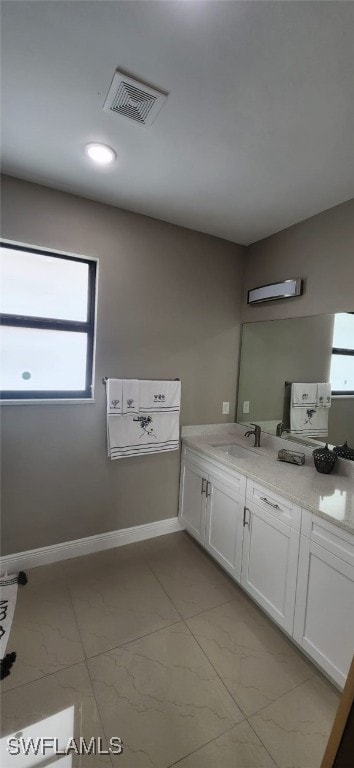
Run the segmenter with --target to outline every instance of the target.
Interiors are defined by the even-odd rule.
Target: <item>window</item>
[[[92,398],[96,265],[95,261],[13,244],[0,242],[1,270],[0,296],[1,346],[0,390],[2,399],[53,399]]]
[[[335,315],[334,326],[330,378],[332,389],[332,394],[337,395],[354,395],[354,313],[341,313]]]

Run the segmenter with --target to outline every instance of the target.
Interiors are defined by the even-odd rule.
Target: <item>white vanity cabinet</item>
[[[179,515],[181,520],[187,531],[197,539],[204,546],[205,538],[206,505],[205,498],[207,477],[207,472],[203,463],[196,455],[189,451],[185,451],[184,458],[181,469],[180,490],[180,508]]]
[[[186,450],[182,462],[180,509],[180,518],[186,528],[207,550],[236,580],[240,581],[242,557],[243,522],[246,478],[239,473],[220,470],[208,461],[204,461],[191,451]]]
[[[289,634],[332,680],[340,686],[344,686],[354,650],[354,534],[300,507],[277,493],[269,490],[256,481],[239,472],[184,446],[182,457],[179,516],[182,524],[284,631]]]
[[[294,638],[322,669],[343,688],[354,652],[354,535],[304,510],[298,572],[294,629]]]
[[[245,478],[241,475],[233,477],[214,469],[209,473],[207,489],[206,525],[205,546],[212,556],[239,582],[241,577],[243,530]]]
[[[288,633],[292,635],[294,615],[301,518],[301,509],[288,500],[263,488],[252,480],[247,480],[247,486],[241,584],[254,600]]]

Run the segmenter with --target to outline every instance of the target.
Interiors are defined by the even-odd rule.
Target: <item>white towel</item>
[[[293,383],[291,389],[291,402],[293,406],[297,407],[309,405],[317,405],[317,383]]]
[[[139,413],[139,381],[135,379],[123,379],[123,400],[122,413],[126,414],[130,413],[137,414]]]
[[[325,382],[323,383],[318,383],[317,388],[317,405],[322,407],[327,408],[331,407],[331,386],[330,382]]]
[[[159,381],[145,380],[140,382],[140,412],[145,413],[162,412],[160,413],[175,412],[179,412],[180,408],[181,388],[181,381]]]
[[[318,436],[328,436],[328,409],[311,405],[306,407],[291,407],[290,412],[290,430],[291,434],[298,434],[317,437]]]
[[[122,392],[123,388],[121,379],[107,379],[106,384],[107,410],[107,414],[118,414],[122,413]]]
[[[179,446],[179,411],[170,413],[157,413],[142,415],[128,415],[107,414],[108,456],[112,459],[178,450]]]

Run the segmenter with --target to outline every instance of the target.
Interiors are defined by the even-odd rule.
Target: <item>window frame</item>
[[[332,347],[331,357],[336,354],[343,355],[354,356],[354,348],[348,348]],[[352,390],[332,390],[332,396],[337,397],[354,397],[354,389]],[[353,312],[348,312],[347,314],[354,314]]]
[[[0,326],[4,326],[73,332],[87,333],[86,371],[85,376],[85,389],[81,390],[0,390],[0,400],[2,404],[13,402],[22,403],[28,402],[33,403],[54,401],[59,402],[93,402],[95,334],[96,330],[96,309],[98,262],[97,258],[73,254],[52,249],[43,248],[32,245],[1,239],[0,246],[19,251],[36,254],[68,261],[80,262],[88,265],[87,316],[86,321],[74,321],[51,318],[12,314],[0,312]]]

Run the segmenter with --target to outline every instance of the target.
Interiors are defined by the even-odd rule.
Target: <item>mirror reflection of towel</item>
[[[317,388],[317,405],[327,408],[331,407],[331,385],[329,381],[324,383],[318,383]]]
[[[317,405],[317,383],[293,383],[291,393],[291,402],[293,406]]]
[[[328,435],[328,409],[311,405],[307,407],[291,407],[290,412],[290,430],[292,434],[301,434],[309,436],[324,436]]]

